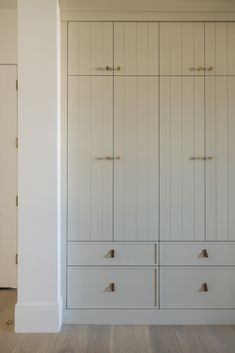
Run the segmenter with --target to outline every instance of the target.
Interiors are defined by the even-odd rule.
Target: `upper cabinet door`
[[[120,22],[114,24],[114,75],[158,75],[158,46],[159,24],[157,23]]]
[[[113,66],[113,23],[109,22],[71,22],[68,26],[68,75],[112,75],[112,71],[108,68]]]
[[[158,132],[158,77],[114,77],[115,106],[114,109],[114,155],[116,159],[114,163],[114,240],[121,241],[158,241]]]
[[[235,114],[235,76],[215,76],[213,77],[207,77],[205,86],[206,90],[206,155],[212,158],[207,161],[206,166],[206,239],[220,241],[235,241],[235,219],[234,215],[235,203]]]
[[[204,153],[204,77],[160,77],[160,238],[164,241],[200,241],[205,239],[205,230],[204,207],[205,201],[204,172],[205,168]]]
[[[235,75],[235,22],[212,22],[205,24],[205,65],[206,69],[205,74],[208,75]]]
[[[174,22],[172,23],[160,23],[160,75],[204,75],[204,23],[185,22],[181,23]]]

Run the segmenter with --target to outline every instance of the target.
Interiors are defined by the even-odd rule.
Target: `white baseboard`
[[[15,309],[15,332],[21,333],[24,332],[59,332],[62,324],[62,297],[58,302],[52,303],[17,303]]]
[[[136,325],[140,324],[153,325],[182,325],[193,324],[197,325],[202,324],[212,324],[218,325],[235,324],[235,309],[220,309],[216,310],[196,309],[198,310],[190,309],[177,309],[131,310],[116,309],[114,310],[109,309],[105,310],[87,310],[82,309],[78,310],[63,310],[63,324],[89,324],[100,325],[98,324],[106,325],[110,324],[114,325],[125,324],[131,324]]]

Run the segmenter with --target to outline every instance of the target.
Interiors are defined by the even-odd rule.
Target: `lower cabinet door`
[[[160,308],[199,308],[197,309],[204,308],[212,309],[221,308],[235,308],[235,268],[214,268],[162,268],[160,271]]]
[[[147,268],[98,268],[68,268],[68,288],[67,307],[72,309],[79,308],[145,308],[154,307],[156,304],[156,270]]]

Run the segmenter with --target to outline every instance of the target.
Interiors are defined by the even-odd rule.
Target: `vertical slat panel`
[[[113,66],[113,27],[112,23],[92,22],[70,22],[68,26],[68,75],[112,75],[112,72],[106,71],[105,66]]]
[[[228,213],[229,211],[228,218],[228,228],[229,240],[235,240],[235,219],[234,215],[235,205],[235,77],[229,77],[228,80],[228,163],[229,167],[228,174]]]
[[[228,227],[228,197],[229,193],[228,184],[228,160],[229,156],[228,145],[228,77],[222,77],[207,78],[206,89],[206,105],[208,108],[206,112],[206,155],[214,151],[213,160],[207,162],[206,169],[206,186],[207,194],[206,198],[207,202],[206,208],[207,220],[207,240],[228,240],[229,236]],[[214,109],[209,106],[214,104]],[[214,207],[211,202],[216,202]],[[210,207],[212,207],[213,213],[210,208]],[[216,175],[213,177],[212,173]]]
[[[115,77],[115,114],[114,119],[115,123],[114,128],[114,155],[121,155],[121,160],[115,161],[114,168],[114,239],[117,240],[139,241],[158,240],[158,78],[136,77]]]
[[[206,240],[217,240],[217,229],[216,225],[217,213],[217,206],[216,177],[216,165],[217,161],[216,154],[216,136],[215,138],[216,130],[216,107],[215,100],[216,96],[215,92],[216,82],[216,76],[205,79],[205,98],[206,102],[205,107],[205,116],[206,142],[205,151],[206,156],[213,156],[213,160],[212,160],[206,164]]]
[[[234,22],[230,22],[229,24],[228,22],[228,74],[231,75],[235,75],[235,40],[234,42],[235,34],[235,24]]]
[[[203,155],[204,149],[204,79],[197,77],[161,77],[160,84],[160,191],[160,234],[161,240],[204,240],[204,161],[193,161],[189,158],[196,156]]]
[[[205,240],[205,162],[201,161],[197,161],[194,166],[194,195],[195,229],[195,240]],[[205,150],[205,121],[204,102],[205,98],[204,87],[204,78],[195,78],[194,81],[194,155],[204,156]]]
[[[213,22],[211,23],[205,23],[205,65],[206,69],[213,65],[213,69],[210,71],[206,70],[205,73],[207,75],[228,75],[228,24],[224,22]]]
[[[114,58],[115,68],[120,65],[121,69],[120,71],[114,71],[115,75],[158,75],[158,23],[119,22],[114,24]]]
[[[204,66],[204,23],[184,22],[186,23],[160,23],[160,75],[203,75],[204,71],[191,71],[190,68],[200,66]]]
[[[217,71],[216,70],[216,23],[214,22],[208,22],[206,23],[205,24],[205,67],[208,67],[213,66],[213,70],[209,72],[207,71],[204,73],[207,75],[215,75]]]
[[[68,240],[108,240],[112,239],[112,162],[104,160],[98,158],[107,155],[112,155],[112,78],[90,77],[69,77],[68,105],[69,109],[68,114],[68,221]]]

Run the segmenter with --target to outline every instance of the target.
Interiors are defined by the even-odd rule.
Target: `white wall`
[[[23,332],[58,331],[61,323],[60,266],[60,253],[59,200],[59,165],[58,152],[60,147],[58,142],[59,130],[59,66],[58,9],[56,0],[18,0],[18,65],[19,91],[18,96],[19,152],[19,226],[18,243],[19,241],[18,301],[16,308],[16,332]]]
[[[16,64],[17,62],[17,13],[16,9],[10,9],[12,10],[4,9],[0,9],[0,64]]]

